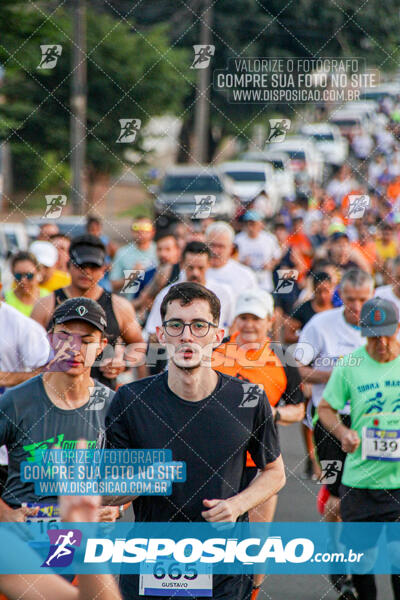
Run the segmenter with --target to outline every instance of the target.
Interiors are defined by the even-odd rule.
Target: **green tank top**
[[[16,296],[14,290],[8,290],[5,294],[5,299],[6,303],[13,307],[20,312],[26,316],[30,318],[34,305],[35,304],[26,304],[20,301]],[[42,288],[39,288],[40,298],[44,297],[50,294],[50,292]]]

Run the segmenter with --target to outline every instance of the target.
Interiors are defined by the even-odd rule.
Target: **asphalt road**
[[[319,489],[318,484],[301,478],[304,471],[305,459],[300,427],[298,424],[287,427],[280,427],[280,434],[283,458],[286,466],[287,482],[285,487],[279,495],[278,507],[275,521],[307,521],[314,522],[320,520],[320,515],[317,511],[316,504],[316,499]],[[330,583],[328,576],[320,575],[272,575],[267,577],[258,596],[258,600],[335,600],[338,596]],[[377,577],[378,593],[378,600],[392,600],[392,595],[389,575]]]

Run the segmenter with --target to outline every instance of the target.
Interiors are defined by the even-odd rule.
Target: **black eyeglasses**
[[[34,278],[35,274],[35,273],[30,272],[26,273],[16,272],[15,274],[14,272],[14,277],[17,282],[21,282],[23,278],[25,278],[30,281],[31,280]]]
[[[172,337],[176,337],[180,335],[184,332],[185,327],[188,326],[193,336],[198,337],[204,337],[209,333],[210,327],[218,328],[216,324],[203,320],[194,320],[190,323],[186,323],[180,320],[176,319],[170,319],[162,323],[166,333]]]

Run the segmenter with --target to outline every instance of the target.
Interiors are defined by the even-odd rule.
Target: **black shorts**
[[[341,467],[334,483],[327,484],[326,486],[331,495],[336,497],[340,497],[340,488],[342,475],[346,453],[342,450],[340,441],[324,427],[319,420],[318,420],[314,428],[314,439],[319,461],[324,460],[341,462]],[[350,415],[340,415],[343,424],[347,427],[351,427],[351,420]]]
[[[366,552],[373,548],[377,548],[380,536],[385,535],[385,543],[399,545],[398,529],[387,529],[384,523],[396,522],[400,521],[400,489],[384,489],[380,490],[353,488],[342,484],[340,488],[340,511],[343,522],[370,522],[374,524],[368,531],[368,539],[357,530],[342,530],[340,538],[341,543],[357,552]],[[393,545],[391,557],[392,564],[396,566],[395,572],[399,572],[398,558],[399,552],[393,552]],[[375,526],[378,523],[382,523],[382,527]]]
[[[393,522],[400,521],[400,489],[384,489],[380,490],[355,488],[349,487],[342,484],[340,490],[341,503],[340,506],[341,517],[344,522]]]

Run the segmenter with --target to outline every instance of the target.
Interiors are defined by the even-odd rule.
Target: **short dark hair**
[[[39,264],[36,258],[31,252],[25,251],[20,251],[14,255],[11,260],[11,270],[14,271],[15,266],[17,262],[19,262],[27,260],[31,262],[35,267],[37,269],[39,269]]]
[[[186,306],[196,299],[205,300],[209,303],[210,310],[213,319],[217,324],[220,318],[221,306],[219,298],[210,290],[200,284],[193,282],[183,282],[171,286],[163,300],[160,309],[162,321],[164,321],[166,315],[168,304],[173,301],[178,300],[182,306]]]
[[[186,253],[201,254],[206,254],[210,259],[211,255],[211,251],[209,247],[206,243],[199,241],[193,241],[188,243],[185,247],[183,251],[182,257],[185,258]]]
[[[172,237],[175,241],[176,244],[179,244],[178,243],[172,229],[166,229],[161,231],[160,231],[156,234],[155,239],[155,241],[156,243],[166,238]]]
[[[106,254],[106,249],[100,237],[89,234],[85,234],[74,237],[71,241],[70,249],[69,250],[70,256],[72,256],[72,251],[78,246],[82,246],[82,245],[95,247],[101,249]]]
[[[315,290],[317,286],[321,283],[326,282],[332,282],[331,276],[326,272],[324,271],[319,271],[317,272],[312,272],[311,274],[313,286],[314,290]]]
[[[86,223],[86,227],[88,227],[92,224],[95,223],[99,225],[102,225],[102,221],[99,217],[92,215],[88,215]]]

